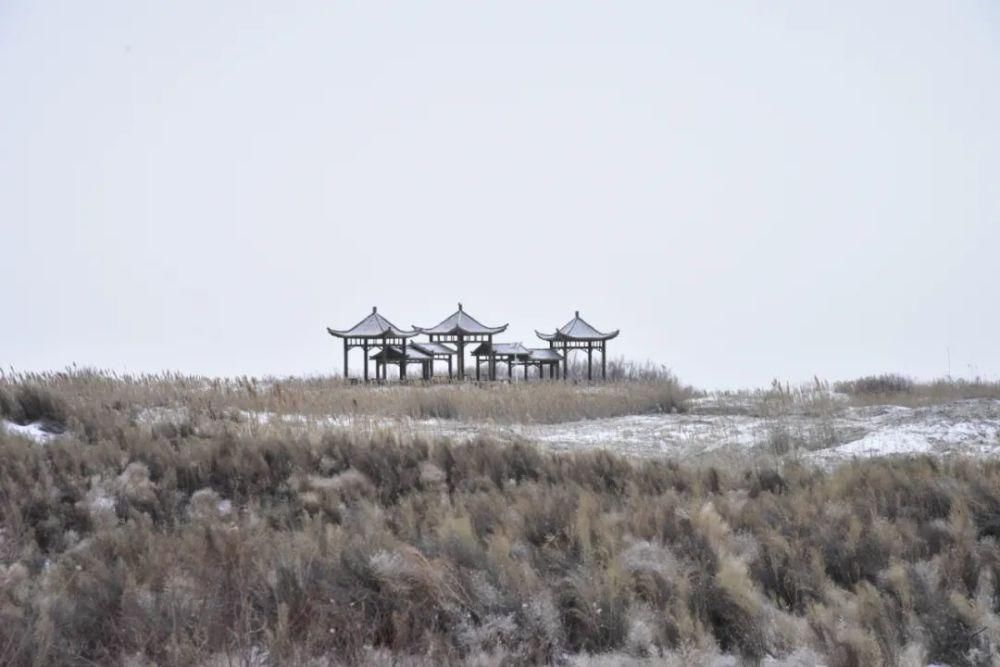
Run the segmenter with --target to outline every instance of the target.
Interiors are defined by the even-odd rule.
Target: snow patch
[[[25,425],[18,424],[5,420],[0,420],[0,427],[11,433],[33,441],[39,444],[46,444],[58,436],[58,434],[52,433],[45,429],[44,425],[40,422],[35,422]]]

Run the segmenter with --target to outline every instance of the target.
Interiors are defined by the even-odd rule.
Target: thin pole
[[[369,380],[369,367],[368,350],[368,346],[367,342],[363,344],[364,364],[364,381],[367,383]]]
[[[348,356],[349,348],[348,343],[346,339],[344,339],[344,347],[343,354],[344,358],[343,363],[343,371],[344,379],[347,380],[348,378]]]
[[[602,341],[601,346],[601,352],[602,374],[602,380],[606,380],[606,373],[607,369],[606,360],[606,341]]]
[[[592,343],[588,342],[587,353],[587,362],[588,364],[587,369],[587,377],[588,381],[592,381]]]
[[[488,366],[488,377],[491,381],[496,379],[495,374],[495,357],[493,347],[493,340],[492,335],[488,335],[488,339],[487,342],[489,347]]]

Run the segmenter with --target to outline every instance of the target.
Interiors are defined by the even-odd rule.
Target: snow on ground
[[[968,400],[915,409],[893,406],[855,408],[843,407],[823,416],[787,414],[775,417],[763,417],[746,414],[718,414],[720,405],[712,405],[712,414],[687,413],[630,416],[553,424],[499,425],[430,420],[408,423],[407,427],[417,433],[465,439],[481,434],[507,440],[526,439],[558,451],[600,448],[639,457],[664,457],[691,460],[729,454],[767,453],[781,455],[791,454],[822,465],[875,456],[963,454],[973,456],[1000,456],[1000,400]]]
[[[414,419],[348,415],[312,416],[266,412],[240,412],[237,419],[251,429],[281,429],[391,431],[401,436],[444,437],[462,441],[484,436],[504,441],[532,441],[554,451],[601,449],[637,457],[664,457],[695,462],[757,455],[792,456],[821,465],[874,456],[926,455],[943,456],[954,454],[985,457],[1000,456],[1000,400],[972,399],[919,408],[892,406],[849,407],[836,400],[828,411],[817,414],[794,413],[765,416],[754,414],[751,405],[735,396],[732,404],[713,396],[711,401],[694,402],[690,413],[637,415],[549,424],[512,424],[436,419]],[[148,421],[179,416],[171,414],[144,415]]]
[[[5,420],[0,420],[0,428],[7,430],[9,432],[34,441],[40,444],[46,444],[59,435],[46,430],[41,422],[35,422],[25,425],[21,425]]]

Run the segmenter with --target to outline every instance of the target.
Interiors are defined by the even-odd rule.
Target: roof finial
[[[575,313],[575,317],[578,318],[579,318],[579,310],[576,310]]]
[[[461,302],[459,302],[458,305],[458,310],[461,311],[463,310],[463,306]]]
[[[372,313],[376,313],[377,312],[377,308],[378,307],[374,306],[372,308]]]

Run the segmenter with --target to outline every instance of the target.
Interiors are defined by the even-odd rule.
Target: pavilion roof
[[[619,334],[619,330],[615,330],[611,332],[607,333],[600,332],[580,317],[579,311],[576,311],[574,318],[565,325],[557,330],[554,334],[546,334],[536,331],[536,335],[543,340],[550,341],[601,341],[615,338]]]
[[[401,347],[397,346],[388,346],[370,357],[373,359],[390,362],[398,362],[404,360],[404,356]],[[418,350],[414,349],[412,345],[408,345],[406,349],[405,358],[406,361],[428,361],[432,359],[432,356]]]
[[[418,331],[405,331],[397,327],[377,312],[377,308],[373,307],[370,314],[353,327],[347,330],[337,330],[327,327],[328,332],[334,336],[344,338],[350,337],[359,338],[381,338],[388,337],[407,338],[418,335]]]
[[[522,356],[527,357],[531,351],[518,341],[514,343],[494,343],[492,347],[494,354],[504,356]],[[490,343],[484,342],[475,348],[472,352],[472,356],[485,356],[490,354]]]
[[[457,311],[434,327],[424,328],[412,326],[417,332],[425,334],[452,335],[490,335],[503,332],[507,328],[507,324],[495,327],[491,327],[484,325],[463,310],[463,306],[459,302]]]
[[[426,354],[435,355],[453,355],[457,354],[456,350],[444,344],[436,342],[418,342],[414,341],[409,343],[408,346],[412,347]]]
[[[559,353],[552,349],[546,348],[532,348],[530,351],[529,359],[533,361],[562,361],[563,357]]]

